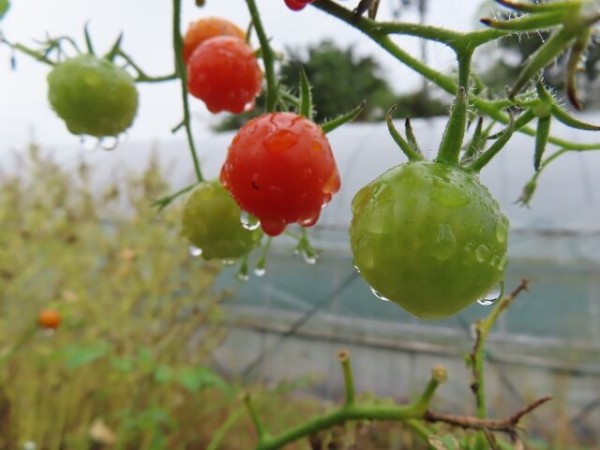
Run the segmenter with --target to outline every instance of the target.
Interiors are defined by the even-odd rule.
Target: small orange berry
[[[58,328],[61,322],[61,316],[59,312],[53,309],[45,309],[40,312],[38,318],[38,324],[42,327],[48,329],[54,329]]]
[[[246,36],[243,30],[233,23],[221,18],[213,17],[207,17],[191,23],[183,39],[183,58],[186,63],[197,46],[209,39],[221,36],[227,36],[236,37],[244,40]]]

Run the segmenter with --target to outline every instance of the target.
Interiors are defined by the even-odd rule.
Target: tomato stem
[[[274,66],[275,56],[270,44],[269,40],[262,23],[259,11],[254,0],[246,0],[247,7],[251,16],[252,22],[257,34],[261,49],[261,54],[265,69],[265,76],[267,87],[265,95],[266,111],[271,112],[275,111],[278,99],[278,88]]]
[[[461,85],[459,89],[451,110],[447,125],[442,138],[437,158],[437,162],[454,165],[458,163],[461,147],[466,129],[467,113],[467,104],[466,91],[465,87]]]
[[[192,158],[195,172],[198,182],[204,181],[199,160],[195,146],[194,140],[192,135],[188,97],[187,80],[187,70],[183,58],[183,45],[181,33],[181,0],[173,0],[173,44],[175,63],[175,72],[180,79],[184,117],[183,120],[184,126],[189,148]]]

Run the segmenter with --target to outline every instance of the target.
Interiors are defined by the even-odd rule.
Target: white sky
[[[169,74],[172,70],[171,23],[171,1],[112,0],[96,1],[68,0],[13,0],[11,9],[0,25],[0,29],[9,40],[33,46],[33,39],[43,39],[46,33],[53,35],[72,35],[83,46],[83,24],[90,19],[90,29],[97,52],[106,52],[120,31],[124,31],[123,47],[148,74]],[[32,134],[37,141],[49,146],[78,143],[78,138],[69,134],[63,124],[49,108],[46,98],[46,76],[50,68],[23,55],[17,55],[17,71],[10,70],[10,53],[4,46],[0,51],[0,97],[2,101],[0,112],[0,154],[24,145]],[[297,13],[288,10],[282,0],[256,0],[275,48],[283,49],[287,46],[304,46],[328,37],[343,45],[354,43],[361,54],[374,54],[384,67],[387,77],[397,91],[413,88],[420,82],[417,77],[378,48],[355,30],[311,7]],[[172,137],[170,129],[181,120],[180,90],[177,81],[152,85],[140,85],[140,110],[133,126],[128,133],[130,141],[164,141]],[[430,0],[429,22],[455,29],[472,29],[475,25],[475,11],[482,0]],[[243,0],[207,0],[205,8],[195,8],[193,0],[184,0],[183,29],[191,21],[203,16],[212,15],[226,17],[244,27],[250,20]],[[214,120],[199,101],[191,99],[194,124],[199,139],[206,132],[209,121]],[[452,66],[452,54],[439,46],[430,49],[430,60],[446,71]],[[380,18],[389,18],[392,4],[401,0],[381,0]],[[416,40],[406,38],[402,42],[406,49],[417,52]],[[413,12],[403,17],[404,20],[417,20]],[[353,7],[358,0],[345,2]]]

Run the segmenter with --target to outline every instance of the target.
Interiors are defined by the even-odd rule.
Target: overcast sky
[[[85,21],[90,21],[90,29],[97,51],[105,52],[120,32],[124,31],[123,48],[150,74],[164,74],[172,72],[171,21],[172,12],[169,1],[110,0],[98,1],[68,0],[13,0],[11,9],[0,25],[2,32],[10,40],[33,46],[33,39],[41,39],[46,35],[71,35],[83,44],[82,31]],[[49,108],[46,97],[46,76],[50,68],[23,55],[17,55],[17,71],[10,69],[10,53],[4,46],[0,51],[0,96],[2,103],[0,110],[0,153],[22,146],[32,134],[38,141],[50,146],[76,143],[79,139],[68,134],[63,124]],[[310,7],[299,13],[289,11],[281,0],[257,0],[265,26],[272,39],[274,47],[282,49],[288,46],[305,46],[325,38],[333,39],[342,45],[355,44],[359,52],[375,54],[385,69],[385,74],[397,91],[406,90],[418,86],[419,80],[412,73],[386,55],[352,28]],[[171,138],[170,129],[181,120],[179,85],[175,82],[140,86],[140,109],[133,127],[128,133],[130,141],[166,140]],[[429,22],[455,29],[472,29],[475,25],[475,12],[482,0],[462,0],[456,3],[443,0],[431,0]],[[183,29],[191,21],[200,17],[213,15],[226,17],[243,27],[250,21],[243,0],[207,0],[204,8],[195,8],[193,0],[184,0]],[[213,119],[199,101],[192,100],[194,126],[199,138],[207,132],[207,124]],[[440,47],[430,49],[430,57],[437,67],[447,70],[452,67],[453,55]],[[389,19],[392,7],[401,0],[381,0],[380,17]],[[401,41],[405,48],[417,52],[416,40],[406,38]],[[404,16],[403,20],[417,20],[413,12]],[[345,2],[351,7],[359,0]]]

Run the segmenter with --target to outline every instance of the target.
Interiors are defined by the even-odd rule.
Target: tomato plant
[[[192,53],[188,61],[188,85],[190,93],[203,101],[212,113],[227,111],[234,113],[239,113],[254,108],[256,96],[260,93],[263,76],[252,48],[241,39],[229,36],[223,36],[210,39],[197,47]]]
[[[206,17],[191,23],[186,32],[183,39],[183,58],[186,63],[197,46],[209,39],[220,36],[230,36],[245,40],[245,32],[235,24],[225,19],[217,17]]]
[[[320,127],[306,118],[294,113],[281,112],[262,115],[250,121],[237,132],[229,148],[226,160],[221,170],[221,180],[242,209],[258,218],[265,233],[272,236],[280,235],[288,224],[297,223],[306,227],[314,225],[318,219],[322,208],[340,188],[340,179],[337,168],[328,140]]]
[[[407,163],[391,169],[361,189],[356,195],[352,204],[353,219],[350,229],[351,246],[356,267],[378,295],[395,302],[414,315],[425,319],[441,318],[455,313],[485,295],[502,280],[507,261],[507,243],[508,221],[487,189],[477,179],[476,175],[457,167],[441,163],[417,161]]]
[[[213,259],[230,260],[244,256],[259,244],[262,236],[261,230],[250,230],[244,227],[240,220],[241,211],[229,194],[217,180],[201,183],[192,191],[187,200],[183,211],[182,222],[182,233],[190,242],[194,246],[198,248],[203,258],[207,260]]]
[[[124,70],[118,67],[111,61],[91,55],[82,55],[68,59],[56,65],[47,77],[48,85],[48,98],[52,107],[59,117],[63,119],[69,131],[74,134],[99,137],[119,135],[132,125],[138,108],[138,93],[133,78]]]

